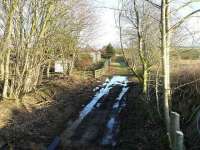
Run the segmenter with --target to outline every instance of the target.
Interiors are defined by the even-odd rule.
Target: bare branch
[[[184,17],[178,22],[169,29],[169,32],[174,30],[181,26],[188,18],[197,13],[200,12],[200,9],[197,10],[190,13]]]
[[[155,7],[159,9],[161,9],[161,6],[155,3],[150,0],[144,0],[149,3]]]

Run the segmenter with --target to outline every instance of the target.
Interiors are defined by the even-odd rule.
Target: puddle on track
[[[100,144],[105,145],[110,145],[115,146],[117,142],[117,136],[119,129],[119,113],[121,112],[122,108],[126,107],[125,106],[125,102],[126,100],[125,95],[128,91],[129,87],[124,86],[121,92],[117,98],[116,97],[116,101],[113,105],[112,111],[110,115],[109,119],[106,125],[107,129],[106,128],[106,133],[104,135]]]
[[[71,126],[73,129],[78,127],[78,126],[81,122],[93,109],[98,102],[103,96],[108,95],[109,91],[116,85],[127,86],[127,77],[123,76],[113,76],[111,80],[108,79],[108,77],[104,83],[103,82],[103,87],[98,91],[92,99],[83,109],[80,113],[79,116],[80,117],[76,120],[74,122]],[[97,107],[99,107],[100,104],[99,103]]]
[[[106,134],[103,139],[102,144],[105,143],[109,143],[111,142],[113,146],[114,140],[115,142],[114,137],[116,133],[116,129],[118,122],[118,114],[120,110],[122,107],[123,99],[125,94],[128,90],[127,84],[128,80],[128,78],[124,76],[114,76],[110,79],[107,78],[103,84],[99,87],[94,89],[98,89],[98,90],[95,95],[87,105],[80,111],[79,116],[74,122],[67,127],[67,132],[66,132],[68,136],[66,137],[70,138],[86,116],[94,109],[100,107],[100,106],[102,103],[103,102],[99,102],[101,98],[109,94],[110,91],[114,86],[119,85],[123,87],[122,91],[116,99],[116,101],[113,106],[110,118],[108,122],[107,123],[107,129]],[[56,145],[52,143],[59,143],[60,143],[60,139],[59,142],[58,141],[58,139],[54,139],[54,140],[49,147],[48,150],[52,150],[56,149]],[[50,148],[50,147],[54,147],[54,148]]]

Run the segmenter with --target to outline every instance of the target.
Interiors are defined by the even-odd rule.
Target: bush
[[[88,54],[80,54],[79,58],[78,59],[75,64],[75,67],[79,70],[89,70],[90,66],[91,68],[92,62],[93,64],[92,57]]]
[[[95,70],[103,68],[104,66],[105,61],[101,60],[103,61],[98,62],[94,64],[89,67],[90,70]]]
[[[114,56],[115,52],[115,51],[112,45],[110,44],[108,44],[106,48],[105,49],[105,50],[102,55],[102,58],[109,59],[113,56]]]

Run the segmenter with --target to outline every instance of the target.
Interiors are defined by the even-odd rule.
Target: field
[[[198,137],[199,135],[198,122],[200,111],[200,107],[199,109],[200,103],[200,67],[199,69],[200,64],[200,60],[181,60],[183,61],[179,61],[173,69],[172,74],[172,89],[173,87],[172,99],[173,109],[179,112],[181,116],[181,122],[182,128],[185,134],[185,142],[188,149],[192,149],[196,147],[197,145],[196,149],[200,148],[197,146],[200,145],[200,141]]]

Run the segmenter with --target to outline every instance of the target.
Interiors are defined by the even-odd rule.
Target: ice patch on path
[[[84,108],[80,112],[79,117],[74,121],[69,124],[68,123],[68,127],[65,131],[63,137],[64,135],[66,139],[70,139],[70,137],[72,137],[74,133],[77,128],[81,123],[84,118],[95,108],[100,107],[101,103],[98,103],[101,98],[106,95],[108,95],[109,91],[116,85],[120,85],[126,87],[128,82],[127,77],[121,76],[113,76],[111,79],[111,80],[107,78],[103,84],[94,89],[96,92],[95,96],[91,99],[91,100],[86,106],[82,105]],[[50,145],[49,147],[51,148],[53,145],[53,150],[55,146],[58,146],[58,139],[56,138]],[[113,122],[111,121],[110,120],[109,126],[112,127]],[[70,142],[70,141],[71,140],[67,141]]]
[[[103,97],[103,96],[108,95],[109,91],[116,85],[127,86],[127,81],[128,83],[127,77],[123,76],[113,76],[111,80],[107,79],[106,80],[103,84],[103,87],[98,91],[97,91],[95,95],[92,99],[83,109],[80,113],[79,116],[72,124],[69,128],[69,130],[76,130],[76,129],[80,124],[85,117],[95,108],[101,107],[99,106],[102,104],[97,102]]]
[[[125,87],[128,85],[125,84],[121,92],[117,98],[116,97],[116,101],[113,106],[112,112],[106,126],[107,128],[106,132],[102,139],[101,144],[104,145],[110,145],[115,146],[117,142],[116,141],[116,137],[118,132],[119,124],[119,115],[118,115],[121,111],[122,109],[125,105],[125,100],[126,100],[124,96],[128,91],[129,87]]]
[[[102,84],[106,86],[105,87],[100,89],[95,95],[91,101],[90,100],[90,104],[89,102],[80,113],[79,118],[79,119],[83,120],[81,119],[85,119],[83,118],[88,115],[88,114],[94,107],[101,98],[105,95],[107,95],[114,85],[119,85],[126,86],[128,81],[127,82],[127,77],[121,76],[114,76],[111,80],[107,79],[106,80],[104,84]]]

